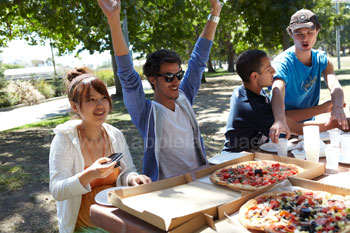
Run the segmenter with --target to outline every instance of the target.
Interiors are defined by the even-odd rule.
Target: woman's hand
[[[110,158],[102,157],[104,158],[100,158],[97,160],[90,166],[89,167],[78,174],[78,178],[81,184],[85,187],[91,182],[96,179],[100,178],[104,178],[110,175],[114,170],[115,169],[113,169],[116,164],[116,162],[114,162],[110,164],[102,164],[111,160]]]
[[[91,172],[93,176],[94,179],[103,178],[104,178],[110,175],[113,171],[113,169],[116,164],[116,162],[112,162],[111,164],[102,164],[111,160],[110,158],[102,157],[104,158],[100,158],[94,162],[91,166],[86,169]]]
[[[121,8],[121,4],[120,0],[98,0],[98,3],[101,9],[107,18],[109,18],[113,16],[121,14],[120,13]]]
[[[143,184],[151,183],[152,182],[150,178],[148,176],[144,175],[132,175],[130,176],[128,181],[129,185],[136,186]]]

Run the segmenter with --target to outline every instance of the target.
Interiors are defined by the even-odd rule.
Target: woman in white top
[[[57,213],[60,232],[65,232],[84,231],[84,229],[91,229],[95,227],[90,220],[89,211],[91,205],[95,203],[94,198],[99,191],[115,186],[128,185],[138,185],[152,182],[147,176],[138,174],[132,160],[127,144],[123,135],[118,129],[104,122],[112,106],[112,103],[105,85],[102,81],[88,72],[87,68],[81,68],[72,70],[67,76],[69,83],[67,90],[68,97],[73,111],[78,115],[81,120],[71,120],[63,124],[58,125],[54,130],[55,136],[51,144],[49,164],[50,172],[50,192],[57,201]],[[116,162],[109,164],[103,164],[111,159],[107,157],[113,153],[123,153],[123,158],[120,163],[120,166],[116,166]]]

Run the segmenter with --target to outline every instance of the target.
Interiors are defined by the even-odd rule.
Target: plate
[[[320,141],[320,152],[319,156],[320,158],[325,157],[325,153],[324,150],[326,146],[326,145],[321,139]],[[299,141],[301,142],[297,143],[296,148],[304,151],[304,141]]]
[[[237,158],[241,157],[248,154],[248,152],[242,152],[234,153],[228,152],[224,152],[220,154],[214,156],[209,159],[208,160],[209,163],[214,164],[220,164],[227,161]]]
[[[330,134],[326,131],[322,132],[320,134],[320,139],[323,141],[329,141],[330,140],[329,135]],[[298,138],[302,140],[303,140],[303,135],[299,135]]]
[[[128,187],[129,186],[117,186],[119,187],[114,187],[106,189],[103,190],[96,194],[95,199],[96,203],[99,204],[107,206],[111,206],[113,205],[108,202],[108,192],[111,191],[120,189]]]
[[[305,160],[306,157],[305,152],[303,149],[302,149],[295,149],[290,152],[294,155],[294,157],[297,159]]]
[[[339,163],[348,164],[350,164],[350,158],[346,158],[349,156],[347,156],[343,153],[340,153],[339,158]]]
[[[262,144],[259,148],[265,151],[272,152],[277,152],[277,150],[276,145],[272,142],[267,142],[269,143]],[[289,141],[288,142],[288,151],[292,150],[296,148],[296,145],[293,143]]]

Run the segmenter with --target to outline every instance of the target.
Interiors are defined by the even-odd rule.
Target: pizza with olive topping
[[[247,228],[272,233],[330,233],[341,233],[350,232],[350,200],[349,196],[336,195],[322,191],[308,191],[296,190],[298,191],[280,192],[273,192],[260,195],[246,202],[239,210],[239,221]]]
[[[267,160],[260,161],[249,161],[236,164],[225,167],[218,170],[213,173],[210,177],[211,181],[216,184],[223,185],[235,190],[244,191],[255,191],[260,188],[264,188],[265,187],[282,181],[288,177],[293,176],[300,173],[304,171],[304,169],[296,165]]]

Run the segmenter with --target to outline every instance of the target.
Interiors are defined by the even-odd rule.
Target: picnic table
[[[98,226],[110,232],[126,232],[131,233],[135,232],[139,233],[154,232],[166,232],[142,220],[115,207],[110,207],[96,204],[91,206],[90,213],[92,221]],[[350,179],[350,164],[344,164],[340,163],[337,170],[326,169],[326,173],[314,179],[316,181],[327,184],[340,186],[346,188],[350,188],[350,182],[345,182]],[[212,230],[209,226],[208,228],[197,231],[202,233],[221,232],[227,232],[233,230],[227,220],[228,219],[224,219],[216,222],[216,231]],[[322,157],[319,162],[326,163],[326,159]],[[288,157],[294,157],[289,151]],[[258,152],[262,152],[260,149]],[[270,154],[276,154],[275,152]]]

